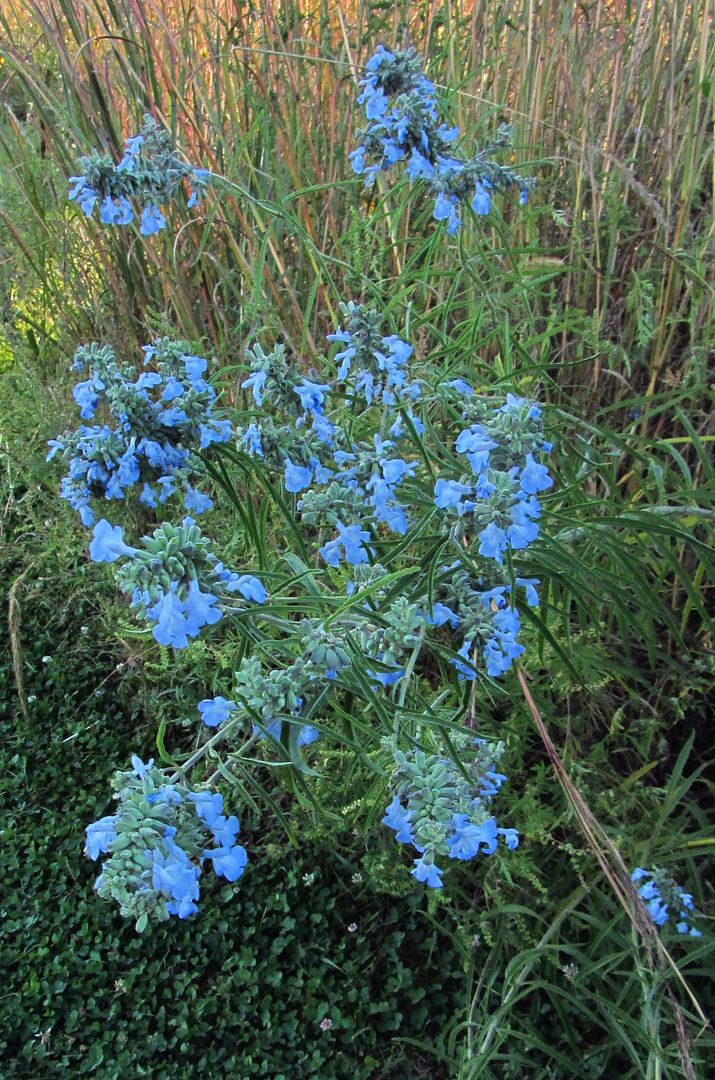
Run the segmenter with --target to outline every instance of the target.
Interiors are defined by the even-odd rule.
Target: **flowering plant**
[[[170,773],[138,760],[114,780],[120,809],[87,827],[87,853],[107,856],[96,886],[143,930],[150,919],[195,915],[202,869],[207,861],[232,882],[242,874],[248,855],[236,842],[238,819],[224,815],[220,779],[263,766],[306,781],[326,740],[353,746],[381,779],[385,826],[417,853],[411,873],[421,883],[440,889],[449,859],[465,862],[519,845],[517,828],[498,825],[494,805],[506,776],[497,769],[509,749],[477,732],[478,691],[500,693],[497,685],[523,651],[522,616],[539,626],[539,559],[528,551],[540,535],[543,494],[554,486],[545,460],[552,449],[541,407],[520,386],[477,385],[471,370],[439,370],[440,356],[421,357],[407,328],[376,304],[347,299],[325,337],[338,351],[304,360],[280,342],[247,346],[239,410],[219,416],[206,362],[185,343],[163,338],[145,346],[142,369],[118,361],[109,346],[81,347],[74,366],[86,376],[73,391],[84,422],[103,417],[51,442],[69,468],[61,490],[93,532],[89,555],[114,567],[119,587],[159,644],[182,650],[202,632],[233,634],[240,648],[233,675],[218,692],[197,702],[197,749]],[[479,216],[490,212],[493,192],[517,188],[523,205],[534,183],[492,157],[509,146],[510,132],[502,126],[491,144],[468,158],[453,149],[460,133],[444,121],[435,91],[414,52],[380,48],[369,62],[359,98],[369,122],[350,161],[368,185],[398,163],[434,197],[433,218],[455,233],[466,201]],[[98,153],[86,158],[69,194],[89,217],[98,201],[103,224],[127,225],[142,202],[140,233],[147,237],[167,225],[159,206],[173,200],[186,180],[192,184],[191,205],[214,177],[185,163],[149,118],[117,166]],[[227,569],[191,516],[136,537],[136,521],[95,520],[95,502],[130,504],[147,516],[179,493],[185,510],[198,514],[214,505],[204,486],[208,481],[233,504],[243,528],[244,550],[260,562],[256,574]],[[268,516],[277,525],[270,568],[264,544]],[[191,787],[190,775],[218,759],[218,768]]]

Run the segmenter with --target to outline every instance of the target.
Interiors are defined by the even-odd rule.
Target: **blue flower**
[[[241,443],[246,446],[247,452],[252,456],[263,457],[262,439],[261,430],[255,422],[251,422],[241,438]]]
[[[194,488],[188,485],[184,497],[184,507],[187,509],[199,514],[209,509],[213,506],[213,501],[209,495]]]
[[[178,406],[171,406],[160,411],[157,416],[159,423],[167,427],[178,427],[188,421],[188,417],[185,410]]]
[[[111,563],[123,556],[131,556],[137,554],[137,549],[125,544],[123,538],[123,529],[119,526],[113,526],[105,519],[101,519],[95,526],[93,532],[93,539],[90,545],[89,552],[93,561]]]
[[[509,850],[515,850],[519,845],[519,835],[518,830],[511,828],[499,829],[498,832],[504,839],[506,845]]]
[[[395,503],[383,506],[376,514],[378,520],[388,525],[391,530],[401,535],[406,533],[408,525],[407,515],[403,507],[398,504]]]
[[[216,846],[220,848],[230,848],[234,846],[237,834],[240,832],[240,825],[238,819],[233,815],[227,818],[223,814],[219,814],[212,823],[210,827]]]
[[[93,380],[92,379],[78,383],[73,390],[73,395],[77,403],[81,408],[80,415],[82,419],[90,419],[94,416],[99,400]]]
[[[209,727],[213,728],[216,727],[226,720],[238,707],[234,701],[227,699],[222,696],[218,696],[212,699],[204,699],[198,703],[198,710],[204,723]]]
[[[207,790],[202,790],[197,792],[189,791],[186,796],[195,804],[195,810],[197,815],[204,823],[210,827],[216,822],[222,811],[223,807],[223,797],[220,793]]]
[[[195,902],[187,895],[177,901],[171,900],[166,901],[166,912],[171,915],[176,915],[181,919],[197,913],[199,909]]]
[[[358,175],[363,173],[365,170],[365,160],[366,148],[362,143],[354,150],[350,152],[348,156],[354,171]]]
[[[455,629],[458,625],[460,620],[458,615],[448,606],[440,602],[437,602],[432,604],[432,610],[426,614],[426,621],[428,625],[441,626],[448,622]]]
[[[384,46],[379,43],[374,54],[368,61],[366,65],[366,70],[372,73],[379,72],[380,68],[387,63],[395,59],[395,54]],[[368,84],[371,82],[368,79]]]
[[[205,449],[213,442],[225,442],[231,437],[232,431],[232,426],[230,420],[220,420],[212,419],[211,425],[199,424],[200,444],[200,448]]]
[[[376,87],[370,94],[367,100],[365,111],[366,119],[371,120],[380,120],[385,114],[388,108],[389,101],[381,87]]]
[[[334,540],[330,541],[320,548],[320,553],[328,564],[334,567],[338,566],[341,560],[341,547],[348,563],[355,566],[368,561],[368,552],[365,546],[366,542],[370,540],[370,533],[357,524],[346,526],[337,521],[337,526],[339,534]]]
[[[201,874],[200,868],[191,863],[185,852],[173,842],[165,839],[164,843],[170,848],[167,854],[156,847],[151,853],[152,861],[152,884],[154,889],[170,899],[177,901],[198,899],[199,893],[198,878]]]
[[[472,468],[476,475],[480,475],[489,465],[490,450],[496,448],[497,443],[486,433],[481,425],[475,424],[461,432],[456,441],[456,449],[458,453],[466,454]]]
[[[117,171],[132,171],[137,157],[144,142],[144,138],[141,134],[136,136],[125,139],[125,150],[124,155],[117,166]]]
[[[96,191],[89,185],[88,185],[84,176],[70,177],[69,182],[73,186],[68,195],[69,200],[76,200],[87,217],[91,216],[97,197]]]
[[[476,672],[471,662],[472,658],[471,654],[473,649],[474,643],[473,638],[463,642],[457,653],[457,655],[463,659],[457,659],[457,657],[451,657],[448,662],[450,665],[454,666],[457,671],[460,680],[468,679],[466,680],[474,681],[476,677]]]
[[[321,413],[323,404],[325,400],[325,394],[329,392],[331,388],[329,384],[319,384],[304,378],[301,383],[294,388],[295,393],[299,396],[303,409],[307,412],[314,412]]]
[[[540,583],[539,579],[531,578],[529,579],[516,577],[516,585],[525,588],[526,603],[531,607],[539,606],[540,600],[536,588]]]
[[[424,856],[414,861],[414,868],[411,872],[414,877],[419,881],[426,883],[429,887],[439,888],[443,887],[442,876],[442,871],[433,863],[426,860]]]
[[[188,643],[188,622],[185,616],[185,605],[176,592],[176,584],[172,582],[171,588],[163,593],[158,601],[151,606],[147,608],[147,615],[157,623],[152,630],[152,634],[158,643],[176,648],[185,648]]]
[[[435,166],[419,151],[417,147],[413,147],[409,160],[405,168],[405,172],[411,181],[421,178],[426,179],[432,179],[435,175]]]
[[[380,684],[385,687],[393,686],[404,674],[404,668],[398,668],[394,670],[382,671],[377,672],[369,669],[367,671],[368,676],[376,680]]]
[[[399,842],[406,843],[412,843],[414,838],[410,822],[412,816],[410,811],[401,804],[397,796],[394,796],[391,803],[387,806],[385,817],[381,819],[383,824],[396,831],[396,838]]]
[[[512,608],[506,607],[496,613],[493,619],[494,635],[485,645],[483,654],[487,662],[487,674],[491,677],[496,677],[505,672],[511,665],[513,659],[524,651],[524,646],[515,641],[520,628],[519,612]]]
[[[500,564],[503,560],[503,553],[506,549],[508,545],[507,535],[504,529],[491,522],[479,533],[480,544],[479,549],[479,553],[487,558],[493,558]]]
[[[211,175],[211,170],[204,168],[194,167],[192,171],[193,182],[197,185],[196,188],[190,190],[190,194],[187,203],[187,207],[193,207],[205,193],[206,182]]]
[[[156,205],[148,205],[142,210],[140,229],[141,234],[148,237],[160,231],[166,224],[166,218]]]
[[[172,375],[166,381],[165,386],[161,394],[161,399],[165,401],[170,401],[183,395],[185,391],[184,385],[177,377]],[[140,380],[147,380],[148,385],[158,385],[154,380],[154,373],[144,373],[140,376]],[[157,375],[158,382],[161,382],[161,377]]]
[[[526,457],[526,464],[519,474],[519,481],[522,490],[528,494],[534,494],[551,486],[553,481],[549,474],[546,466],[538,463],[534,460],[533,455],[529,453]]]
[[[146,794],[146,801],[151,804],[162,803],[173,806],[179,805],[183,802],[183,798],[181,794],[172,784],[164,785],[155,792]]]
[[[110,196],[106,196],[100,206],[100,219],[104,224],[125,225],[129,224],[133,217],[133,212],[131,204],[125,196],[120,196],[115,200]]]
[[[160,489],[159,496],[159,500],[162,504],[176,492],[176,477],[172,475],[166,475],[164,476],[160,476],[157,481]]]
[[[311,456],[308,463],[309,467],[314,471],[314,479],[316,483],[327,483],[333,475],[332,470],[322,465],[316,457]]]
[[[540,505],[534,497],[519,500],[510,509],[510,515],[512,519],[512,523],[507,530],[508,541],[514,549],[523,549],[535,540],[539,532],[539,525],[537,520],[540,514]]]
[[[182,357],[189,381],[195,384],[199,384],[200,388],[206,385],[202,375],[207,371],[208,363],[206,359],[192,354],[184,354]]]
[[[218,602],[218,597],[213,594],[202,591],[198,581],[195,579],[190,582],[188,595],[184,603],[184,610],[186,622],[186,633],[190,636],[196,636],[204,625],[213,625],[221,619],[223,613],[215,606]]]
[[[658,896],[649,901],[646,906],[649,913],[655,924],[662,927],[668,919],[668,905]]]
[[[484,184],[477,181],[476,188],[476,192],[471,205],[475,213],[479,215],[485,215],[489,214],[491,206],[491,198],[489,193],[486,188],[486,180]]]
[[[473,490],[472,487],[453,480],[446,480],[441,478],[436,480],[434,491],[434,499],[435,505],[439,508],[453,508],[457,509],[461,512],[464,508],[462,502],[463,496],[471,494]]]
[[[490,817],[478,825],[472,823],[467,814],[453,814],[452,823],[454,832],[448,840],[450,857],[462,860],[468,860],[474,857],[483,850],[485,854],[492,854],[497,848],[497,824],[494,818]]]
[[[251,575],[246,575],[238,576],[234,575],[227,585],[229,592],[238,591],[247,599],[252,600],[257,603],[263,603],[267,596],[266,590],[262,583],[255,577]]]
[[[446,385],[454,389],[456,392],[465,396],[469,396],[473,395],[474,391],[470,384],[465,380],[461,378],[456,378],[456,379],[448,381]]]
[[[254,399],[257,405],[261,406],[264,400],[263,389],[268,377],[268,371],[259,370],[251,374],[241,385],[243,389],[250,388],[252,391]]]
[[[307,467],[294,464],[290,458],[286,459],[284,482],[287,491],[297,493],[311,485],[313,477],[312,470]]]
[[[496,795],[507,778],[505,775],[497,772],[493,769],[488,769],[479,781],[480,797],[488,801],[495,795]],[[474,740],[478,742],[483,740]]]
[[[406,462],[400,458],[394,458],[392,459],[382,460],[381,465],[384,479],[390,484],[395,484],[401,482],[407,476],[413,476],[415,471],[415,464]]]
[[[402,339],[396,334],[386,336],[381,339],[381,343],[389,350],[390,355],[387,361],[387,366],[393,369],[396,367],[401,367],[405,365],[411,356],[414,350],[412,345]]]
[[[455,195],[451,195],[444,192],[440,192],[437,197],[433,212],[434,219],[438,221],[447,220],[447,230],[449,234],[456,232],[461,223],[458,210],[458,201]]]
[[[336,430],[335,426],[328,418],[321,414],[313,413],[312,424],[312,430],[319,441],[331,446],[333,442],[333,436]],[[316,479],[320,482],[324,482],[320,477],[318,470],[316,470]]]
[[[131,760],[132,768],[137,777],[143,779],[151,770],[154,763],[154,759],[150,759],[145,765],[138,756],[132,755]]]
[[[236,845],[232,847],[224,847],[212,850],[204,850],[204,856],[213,862],[214,871],[220,876],[224,877],[230,882],[234,882],[243,874],[247,861],[247,853],[241,845]]]
[[[118,815],[104,817],[86,827],[86,844],[85,851],[91,859],[96,860],[101,853],[105,853],[109,850],[109,846],[116,836],[116,825],[119,820]]]

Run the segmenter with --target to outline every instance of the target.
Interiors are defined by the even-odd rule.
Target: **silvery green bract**
[[[192,518],[186,517],[180,527],[165,523],[140,540],[141,548],[129,548],[121,542],[121,530],[117,527],[120,537],[112,543],[108,553],[126,559],[117,572],[117,581],[121,590],[130,596],[132,605],[151,623],[153,636],[161,644],[182,648],[207,625],[213,625],[221,619],[227,604],[234,603],[238,595],[248,601],[262,603],[266,597],[266,589],[254,575],[241,575],[226,569],[213,552],[210,541],[203,534]],[[100,521],[94,530],[94,539],[89,552],[95,557],[107,549],[107,542],[103,539],[108,531],[108,522]]]
[[[169,133],[160,126],[151,115],[146,114],[140,133],[126,139],[124,154],[116,166],[109,155],[95,150],[80,159],[81,173],[70,178],[69,200],[76,201],[87,217],[92,216],[95,205],[99,205],[102,225],[129,225],[135,218],[135,208],[139,221],[139,232],[148,238],[166,227],[166,218],[159,206],[171,203],[183,187],[188,183],[188,206],[193,206],[205,192],[210,176],[209,170],[195,167],[185,162],[172,145]]]
[[[518,846],[519,838],[517,829],[500,829],[489,805],[507,777],[496,770],[504,751],[503,743],[489,744],[481,739],[462,735],[455,738],[461,768],[442,749],[427,753],[417,750],[402,752],[394,737],[386,741],[396,761],[390,785],[393,795],[381,823],[395,831],[398,842],[410,845],[420,854],[414,861],[413,877],[433,888],[443,887],[443,868],[437,865],[444,857],[467,861],[481,854],[490,855],[496,851],[499,837],[503,838],[506,847],[512,850]]]
[[[224,815],[222,795],[205,790],[192,790],[180,773],[172,774],[134,756],[132,771],[118,772],[112,782],[119,805],[115,813],[89,825],[86,831],[86,853],[93,861],[105,855],[95,888],[100,896],[118,902],[122,915],[133,919],[137,930],[142,933],[150,920],[165,921],[173,916],[183,919],[197,913],[202,871],[208,862],[216,873],[233,883],[241,876],[247,863],[246,850],[235,841],[239,831],[238,818]]]

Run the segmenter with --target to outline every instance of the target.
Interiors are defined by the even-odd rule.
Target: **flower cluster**
[[[201,701],[198,707],[201,718],[208,727],[215,728],[225,723],[240,709],[255,720],[252,733],[261,737],[267,734],[277,741],[283,737],[287,726],[287,735],[299,748],[309,745],[318,738],[319,732],[311,724],[301,724],[299,719],[306,710],[311,713],[319,695],[324,704],[328,690],[339,684],[355,689],[359,685],[344,681],[352,666],[351,651],[367,658],[366,674],[373,681],[373,689],[393,686],[404,674],[404,657],[420,643],[425,620],[420,607],[409,602],[406,597],[398,597],[394,602],[385,606],[376,618],[368,606],[358,615],[350,613],[327,628],[322,620],[303,619],[291,644],[298,651],[278,666],[266,670],[257,656],[245,657],[235,674],[232,698],[221,696]]]
[[[418,398],[424,412],[442,404],[452,417],[459,409],[463,428],[456,441],[456,463],[463,455],[467,471],[454,479],[436,477],[432,502],[440,512],[437,521],[449,547],[461,554],[475,536],[479,553],[487,562],[487,573],[477,579],[460,559],[443,567],[435,579],[429,606],[414,609],[415,626],[449,627],[457,637],[451,661],[461,678],[476,678],[476,658],[481,651],[489,677],[500,676],[524,649],[517,640],[521,620],[511,589],[525,588],[527,604],[538,605],[537,579],[513,577],[502,569],[505,551],[521,551],[538,536],[541,507],[535,493],[551,487],[552,479],[537,457],[551,448],[544,436],[541,410],[533,403],[509,393],[505,400],[479,394],[461,377],[441,384],[437,394],[410,375],[411,346],[397,335],[382,336],[378,312],[351,302],[342,306],[346,328],[328,337],[347,346],[336,356],[338,379],[345,382],[348,399],[356,410],[362,404],[360,432],[373,431],[371,439],[355,439],[356,425],[345,423],[345,414],[329,416],[331,382],[298,381],[279,345],[269,357],[258,348],[251,353],[253,371],[243,385],[252,391],[256,405],[271,411],[251,424],[263,440],[268,431],[271,450],[264,455],[265,466],[283,470],[286,490],[302,493],[297,506],[306,527],[334,532],[318,549],[325,562],[336,569],[346,563],[354,572],[377,558],[381,528],[405,536],[410,525],[411,500],[400,491],[408,482],[421,480],[422,461],[406,443],[425,434],[425,422],[411,410]],[[355,631],[375,666],[369,674],[389,686],[403,674],[397,653],[374,640],[375,629]],[[330,434],[324,441],[315,442],[306,422],[313,414]],[[402,627],[406,642],[414,628]],[[370,406],[382,405],[380,418]],[[284,422],[275,422],[276,408]],[[285,459],[288,444],[293,456]]]
[[[368,659],[370,665],[366,674],[374,681],[373,688],[393,686],[405,673],[405,658],[421,644],[424,627],[424,616],[420,607],[405,596],[400,596],[374,613],[367,607],[362,613],[353,630],[353,639],[363,655]]]
[[[94,887],[101,897],[115,899],[123,916],[134,918],[138,933],[146,928],[150,919],[166,921],[172,914],[182,919],[198,912],[199,882],[204,864],[210,861],[216,874],[233,883],[243,874],[247,860],[246,850],[235,841],[239,831],[238,818],[224,815],[222,795],[206,789],[195,791],[182,779],[154,766],[152,759],[147,764],[132,756],[132,771],[116,773],[113,784],[119,804],[115,813],[92,823],[86,829],[86,854],[94,860],[107,854]]]
[[[262,459],[275,468],[283,470],[286,490],[296,492],[309,485],[315,476],[321,482],[330,475],[322,469],[321,460],[327,447],[332,445],[334,426],[325,413],[330,385],[309,378],[289,365],[284,346],[278,343],[269,355],[258,344],[246,351],[252,371],[240,385],[250,392],[255,406],[261,409],[267,401],[272,412],[263,414],[247,426],[238,429],[239,444],[250,456]]]
[[[259,660],[252,658],[243,660],[240,669],[236,673],[236,693],[244,707],[260,713],[262,718],[260,722],[252,725],[252,734],[260,739],[268,735],[275,741],[281,740],[284,722],[290,726],[291,733],[295,729],[298,748],[310,745],[319,737],[319,732],[312,725],[292,723],[302,710],[303,698],[297,694],[291,680],[303,674],[299,665],[295,664],[285,669],[273,669],[264,675]],[[236,701],[219,696],[212,699],[205,699],[199,702],[198,709],[202,721],[210,728],[218,727],[231,717],[240,707]]]
[[[443,856],[467,861],[481,854],[491,855],[497,848],[498,837],[502,836],[508,849],[515,849],[520,841],[516,828],[500,829],[490,809],[490,803],[507,777],[495,769],[504,751],[503,744],[488,744],[483,740],[464,737],[456,739],[461,768],[441,752],[427,754],[416,749],[405,754],[398,748],[394,739],[388,741],[396,763],[391,786],[394,795],[381,822],[395,831],[397,841],[413,845],[419,854],[411,872],[415,878],[434,888],[442,887],[442,870],[435,861]]]
[[[256,717],[258,721],[253,727],[253,734],[261,736],[268,734],[275,740],[280,739],[284,722],[295,728],[298,748],[309,745],[318,738],[318,731],[312,725],[295,723],[303,711],[305,700],[312,698],[351,664],[340,628],[326,629],[319,619],[304,619],[298,629],[296,644],[299,654],[289,662],[266,671],[257,656],[244,658],[235,674],[234,696],[248,714]],[[220,696],[199,702],[198,710],[204,723],[211,728],[221,726],[239,707],[237,701]]]
[[[361,133],[361,143],[349,156],[355,172],[364,175],[366,186],[370,186],[379,172],[386,171],[398,162],[403,162],[408,179],[425,181],[435,199],[433,215],[436,220],[446,220],[449,233],[455,232],[461,224],[460,203],[471,200],[472,209],[481,216],[490,212],[492,191],[518,187],[523,205],[534,182],[493,160],[493,153],[511,146],[511,130],[510,125],[501,125],[494,140],[469,159],[458,158],[452,151],[452,143],[459,138],[459,128],[449,126],[441,120],[436,100],[434,84],[424,76],[419,58],[413,49],[392,51],[380,46],[366,65],[367,76],[361,80],[362,91],[357,101],[364,105],[368,125]]]
[[[109,155],[93,150],[90,155],[80,158],[81,173],[70,178],[69,200],[76,201],[86,216],[91,218],[95,205],[99,205],[100,222],[109,225],[129,225],[134,218],[136,204],[140,204],[140,233],[149,237],[165,227],[166,219],[158,204],[171,203],[186,180],[190,184],[188,205],[192,207],[205,191],[210,174],[209,170],[195,167],[184,162],[172,146],[170,135],[147,113],[140,132],[126,140],[124,154],[116,166]]]
[[[138,492],[139,501],[152,508],[182,490],[186,509],[198,514],[212,505],[210,497],[195,486],[206,474],[198,454],[214,442],[226,442],[232,435],[231,421],[217,418],[213,410],[217,393],[204,377],[208,365],[205,359],[191,353],[188,343],[162,337],[144,348],[144,369],[139,374],[131,364],[119,364],[111,347],[95,344],[79,347],[72,367],[88,376],[76,385],[73,392],[82,420],[92,421],[100,407],[106,415],[105,423],[83,424],[78,429],[50,442],[49,460],[60,452],[69,469],[62,483],[61,493],[80,514],[85,526],[94,523],[93,498],[124,500],[129,492]]]
[[[509,393],[505,403],[497,405],[470,393],[461,413],[467,426],[457,436],[455,451],[466,458],[469,471],[458,479],[438,478],[435,483],[434,502],[437,507],[448,512],[455,519],[453,531],[456,538],[475,533],[479,541],[479,554],[501,564],[506,550],[522,550],[535,540],[539,531],[540,504],[536,495],[553,484],[546,466],[538,462],[534,455],[551,450],[551,443],[544,439],[540,408],[531,402]]]
[[[403,481],[415,475],[416,465],[393,453],[395,442],[375,434],[371,442],[352,442],[349,450],[334,451],[330,485],[322,492],[313,489],[300,500],[298,507],[305,523],[337,528],[339,534],[321,547],[320,553],[328,564],[337,567],[343,559],[354,566],[367,561],[371,534],[361,527],[368,514],[373,522],[385,524],[393,533],[405,534],[408,526],[407,510],[398,500],[398,488]]]
[[[702,936],[701,931],[686,921],[691,918],[694,905],[692,895],[686,892],[663,870],[657,867],[650,871],[639,867],[632,872],[631,881],[640,883],[637,891],[645,903],[649,914],[656,926],[661,927],[678,912],[678,921],[675,927],[678,933],[695,937]]]
[[[461,644],[451,661],[462,679],[475,679],[477,651],[481,649],[489,677],[497,677],[507,671],[515,658],[525,650],[516,640],[520,629],[520,615],[510,598],[511,583],[496,584],[483,578],[475,578],[456,562],[442,568],[442,573],[437,581],[432,604],[426,615],[427,624],[437,627],[448,626],[461,637]],[[537,589],[538,580],[515,577],[516,586],[524,589],[527,602],[530,606],[538,606],[539,600]]]
[[[340,306],[347,325],[327,337],[346,346],[335,355],[334,362],[338,365],[337,380],[347,383],[348,392],[355,396],[363,396],[368,406],[377,401],[394,407],[398,401],[416,400],[420,393],[420,385],[416,382],[407,382],[407,363],[413,352],[413,347],[397,335],[382,335],[379,328],[383,318],[378,312],[351,301]]]
[[[121,526],[113,526],[104,518],[94,527],[90,553],[93,561],[113,563],[122,558],[127,560],[117,571],[117,580],[122,591],[130,595],[132,604],[151,623],[153,636],[161,644],[182,648],[206,625],[214,625],[223,615],[222,594],[239,592],[246,600],[263,603],[267,591],[258,579],[250,575],[240,575],[226,569],[213,552],[209,542],[192,519],[187,516],[179,528],[165,522],[149,536],[142,537],[139,548],[125,544]]]
[[[475,538],[479,555],[501,567],[506,552],[523,550],[538,537],[541,506],[536,495],[553,484],[547,468],[534,457],[551,449],[551,444],[544,438],[541,411],[534,403],[509,393],[503,404],[479,396],[462,380],[454,380],[446,386],[447,397],[459,399],[464,426],[456,439],[456,454],[465,457],[468,470],[456,478],[438,477],[434,484],[434,505],[446,515],[456,549]],[[477,580],[454,564],[442,570],[450,575],[438,585],[435,602],[427,621],[438,626],[447,624],[462,634],[462,642],[453,661],[461,678],[475,678],[474,658],[480,646],[490,676],[502,675],[524,648],[516,641],[521,622],[512,594],[512,583],[502,572],[502,581],[494,581],[494,572]],[[524,589],[528,605],[538,606],[537,579],[516,577],[513,584]]]
[[[324,403],[332,384],[309,384],[311,391],[320,393],[313,398],[314,428],[318,421],[326,436],[318,446],[309,442],[293,452],[300,465],[290,458],[286,463],[284,480],[287,491],[305,493],[297,506],[307,525],[337,529],[337,534],[321,547],[321,554],[329,565],[337,567],[343,560],[355,567],[369,559],[371,533],[365,526],[365,511],[368,507],[374,523],[386,525],[391,531],[404,534],[408,526],[407,512],[398,499],[397,487],[405,480],[415,475],[416,465],[393,451],[405,431],[401,415],[397,415],[386,438],[376,432],[369,441],[357,441],[350,437],[344,426],[333,422],[324,413]],[[345,328],[327,337],[346,346],[335,358],[338,380],[344,383],[348,397],[355,405],[364,400],[366,408],[381,403],[389,415],[403,408],[417,433],[425,430],[421,420],[413,414],[411,406],[421,393],[419,381],[409,379],[409,362],[413,347],[397,335],[382,335],[379,328],[382,318],[377,312],[351,302],[341,306],[346,322]],[[305,417],[298,417],[293,432],[302,424]],[[311,484],[329,485],[324,489],[311,488]]]

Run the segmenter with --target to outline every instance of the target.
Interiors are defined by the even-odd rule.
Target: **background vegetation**
[[[14,0],[0,13],[0,269],[3,475],[2,572],[12,646],[3,662],[3,796],[11,810],[2,850],[9,902],[2,934],[9,979],[1,995],[7,1075],[161,1075],[155,1060],[165,1054],[166,1075],[376,1076],[705,1077],[715,1051],[701,1014],[711,1008],[712,934],[685,945],[666,940],[673,966],[633,929],[612,888],[618,874],[609,841],[629,865],[668,865],[707,914],[714,902],[703,859],[712,846],[710,562],[713,416],[707,364],[713,350],[713,49],[711,3],[306,4],[173,3],[168,0]],[[44,463],[44,441],[70,421],[68,361],[79,341],[108,340],[124,354],[164,327],[211,351],[227,401],[243,407],[236,376],[248,344],[284,340],[297,364],[319,364],[339,299],[375,299],[433,365],[471,370],[478,385],[517,386],[551,405],[557,483],[537,551],[545,598],[526,658],[528,684],[545,726],[540,734],[515,674],[479,719],[486,731],[507,741],[510,781],[504,807],[525,838],[514,856],[457,878],[437,901],[406,890],[394,845],[364,828],[357,797],[365,778],[337,752],[322,751],[316,794],[327,816],[291,809],[297,848],[291,848],[263,803],[250,820],[261,856],[235,898],[209,905],[189,931],[171,926],[139,944],[91,894],[92,868],[80,856],[84,823],[104,810],[107,776],[123,751],[149,752],[158,719],[166,719],[176,740],[192,738],[183,707],[233,668],[224,646],[196,644],[178,665],[126,632],[128,621],[100,570],[85,561],[86,538],[56,496],[58,477]],[[515,157],[540,183],[525,210],[509,205],[450,240],[430,222],[430,206],[404,184],[365,198],[346,161],[357,123],[355,77],[377,42],[414,42],[469,140],[483,141],[504,118],[515,126]],[[85,221],[66,201],[66,178],[90,146],[118,150],[146,110],[163,119],[191,161],[221,171],[232,183],[199,214],[173,209],[172,227],[150,243]],[[590,821],[571,784],[601,825],[587,834]],[[216,530],[228,537],[233,522],[217,515]],[[325,868],[311,887],[302,881],[318,864]]]

